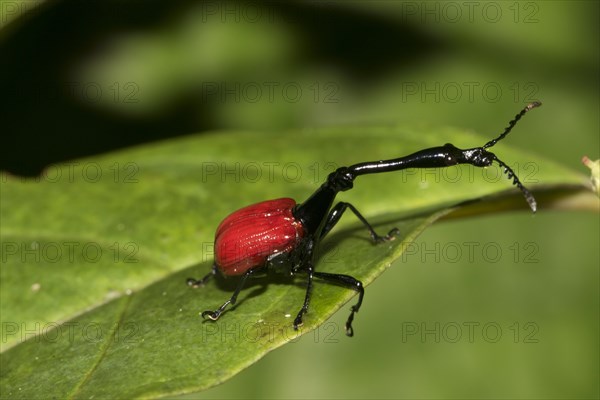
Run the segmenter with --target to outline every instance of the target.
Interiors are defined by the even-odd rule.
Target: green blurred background
[[[286,132],[307,127],[405,124],[464,127],[487,136],[497,134],[525,103],[540,99],[545,105],[527,117],[529,130],[514,132],[509,143],[586,173],[579,161],[583,155],[599,158],[599,3],[590,1],[498,2],[366,2],[311,2],[7,1],[1,4],[0,55],[1,169],[20,175],[36,176],[48,164],[138,144],[206,131],[249,130]],[[539,212],[536,216],[520,213],[439,224],[425,232],[407,255],[367,289],[364,307],[357,318],[355,339],[332,333],[327,327],[275,351],[228,382],[193,398],[599,398],[599,214]],[[344,311],[333,319],[340,324],[347,315]],[[469,243],[479,243],[470,254]]]

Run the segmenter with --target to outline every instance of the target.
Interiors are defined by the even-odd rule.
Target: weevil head
[[[481,147],[462,150],[462,162],[470,164],[479,167],[486,167],[492,165],[493,161],[498,159],[497,158],[494,153],[488,151]]]

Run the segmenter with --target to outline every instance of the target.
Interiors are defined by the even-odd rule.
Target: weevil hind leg
[[[205,283],[217,274],[218,269],[216,264],[213,264],[210,272],[200,279],[190,278],[187,279],[187,285],[193,288],[197,288],[205,285]]]
[[[314,277],[316,277],[327,282],[340,285],[354,290],[359,293],[359,297],[357,303],[351,307],[351,312],[347,320],[345,327],[347,336],[352,337],[354,334],[352,323],[354,319],[354,315],[359,311],[364,297],[364,288],[361,281],[349,275],[328,273],[324,272],[314,272]]]

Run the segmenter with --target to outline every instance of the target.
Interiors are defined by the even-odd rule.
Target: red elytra
[[[296,220],[291,211],[296,205],[296,201],[288,197],[260,202],[240,209],[232,213],[221,222],[217,229],[215,237],[215,261],[217,266],[225,275],[232,276],[243,274],[251,268],[265,265],[269,257],[276,254],[290,251],[295,248],[298,240],[305,235],[305,231],[300,221]]]

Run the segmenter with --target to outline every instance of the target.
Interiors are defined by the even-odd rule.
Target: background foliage
[[[271,132],[288,147],[265,161],[319,159],[318,149],[298,148],[294,132],[312,127],[425,126],[420,132],[441,131],[452,125],[488,136],[497,133],[526,102],[538,99],[544,102],[513,134],[508,145],[586,173],[579,161],[582,155],[599,158],[598,85],[598,2],[359,2],[295,3],[141,2],[16,1],[3,3],[0,29],[1,167],[12,174],[35,176],[52,164],[160,139],[218,130],[219,153],[235,161],[241,150],[264,161],[259,149],[233,135],[227,142],[228,131]],[[534,218],[523,212],[445,223],[426,231],[400,260],[368,288],[365,305],[359,316],[360,330],[355,338],[310,334],[274,352],[223,385],[192,397],[207,398],[290,397],[553,398],[598,398],[599,321],[598,279],[598,214],[548,212],[542,209]],[[266,193],[264,186],[240,182],[222,189],[237,204],[287,194],[302,197],[296,184]],[[70,299],[88,296],[85,271],[61,277],[78,290],[39,303],[52,310],[69,308]],[[152,216],[152,205],[168,204],[175,186],[164,193],[148,191],[146,200],[132,204],[141,215]],[[73,210],[78,228],[110,217],[91,209]],[[181,231],[163,246],[192,247],[194,232]],[[38,212],[42,220],[70,210],[68,202]],[[152,263],[161,252],[158,248],[138,274],[140,282],[152,275]],[[102,198],[128,202],[125,191],[108,197],[100,185],[90,186]],[[6,233],[4,219],[14,208],[7,208],[2,180],[2,236]],[[194,214],[214,213],[198,204],[179,204]],[[8,279],[2,278],[2,320],[6,323],[5,310]],[[21,302],[44,295],[44,287],[24,293]],[[176,270],[193,265],[199,253],[172,266]],[[497,342],[483,326],[501,327]],[[346,312],[333,317],[331,324],[342,324]],[[481,250],[502,249],[499,258]],[[96,231],[77,238],[96,240]],[[374,199],[376,191],[355,195]],[[35,282],[25,271],[18,279]],[[538,177],[550,176],[541,164]],[[372,212],[383,212],[373,199]],[[303,182],[305,191],[317,182]],[[56,185],[47,185],[49,190],[63,190]],[[213,224],[202,234],[210,237]]]

